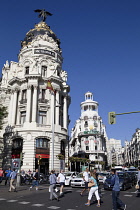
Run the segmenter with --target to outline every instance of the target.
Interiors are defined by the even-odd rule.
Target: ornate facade
[[[70,156],[72,156],[89,159],[89,163],[91,167],[92,166],[102,169],[105,167],[106,163],[106,144],[107,136],[105,126],[103,123],[101,118],[98,113],[98,102],[94,101],[93,100],[93,95],[90,91],[85,94],[85,101],[81,103],[81,114],[80,118],[76,121],[75,125],[71,132],[70,149]],[[81,167],[80,165],[80,169],[81,171]]]
[[[26,34],[25,38],[21,43],[21,49],[18,58],[18,62],[10,62],[6,61],[2,70],[2,80],[0,86],[0,99],[7,108],[8,112],[8,116],[5,122],[1,135],[4,141],[3,162],[3,167],[6,168],[12,164],[12,166],[18,169],[20,168],[26,171],[31,170],[32,172],[35,168],[40,167],[40,172],[45,173],[49,172],[52,169],[58,170],[65,167],[64,163],[68,158],[68,124],[69,120],[68,113],[68,108],[70,104],[70,98],[69,94],[70,89],[67,83],[67,72],[62,69],[63,58],[62,57],[62,52],[60,46],[60,41],[55,34],[45,22],[41,21],[32,29]],[[61,161],[57,158],[58,153],[64,156],[65,160]],[[47,89],[47,83],[50,82],[54,90]]]

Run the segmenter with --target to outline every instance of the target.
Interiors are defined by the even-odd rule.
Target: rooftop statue
[[[34,11],[34,12],[38,12],[39,13],[38,17],[42,19],[42,20],[44,23],[47,17],[48,16],[52,16],[52,14],[47,11],[45,11],[45,9],[40,10],[42,9],[37,9],[35,10]]]

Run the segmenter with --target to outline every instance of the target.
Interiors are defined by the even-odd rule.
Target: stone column
[[[59,91],[57,91],[56,94],[56,104],[55,111],[56,109],[55,114],[55,124],[58,125],[59,125]]]
[[[63,126],[66,130],[67,128],[67,116],[68,118],[67,113],[67,99],[65,95],[64,100],[63,113]]]
[[[12,113],[13,107],[14,93],[13,89],[11,92],[11,96],[9,108],[8,119],[8,124],[11,125],[12,117],[13,111]]]
[[[32,122],[36,122],[37,110],[37,91],[38,87],[36,86],[34,86],[33,100],[32,113]]]
[[[18,101],[17,114],[17,123],[15,124],[19,125],[20,123],[20,115],[19,108],[21,97],[21,89],[19,93]]]
[[[30,117],[31,111],[31,87],[30,84],[27,88],[27,101],[26,114],[26,122],[30,122],[31,115]]]
[[[16,89],[15,88],[14,95],[13,103],[12,110],[12,125],[15,125],[16,118],[17,108],[17,94],[18,90]]]

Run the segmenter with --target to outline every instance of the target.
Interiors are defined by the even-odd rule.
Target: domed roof
[[[55,34],[50,28],[44,21],[42,21],[40,22],[37,24],[36,24],[34,29],[32,29],[28,32],[27,33],[25,39],[24,37],[24,41],[21,41],[21,47],[27,46],[28,45],[39,35],[43,35],[47,33],[48,36],[53,38],[54,40],[54,42],[55,40],[60,48],[60,41]]]

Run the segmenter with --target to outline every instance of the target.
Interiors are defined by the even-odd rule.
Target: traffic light
[[[109,124],[115,124],[116,122],[116,116],[115,112],[109,112],[108,114]]]

